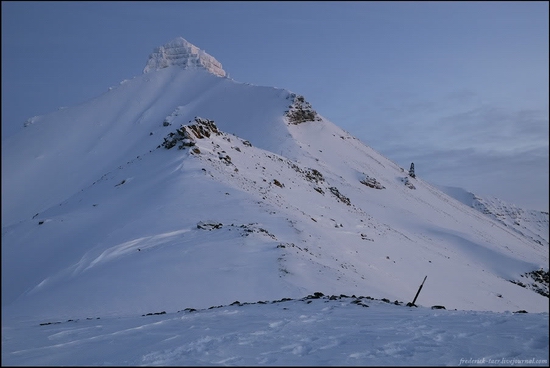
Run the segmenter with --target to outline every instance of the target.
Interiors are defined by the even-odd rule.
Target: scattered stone
[[[218,229],[222,228],[223,224],[222,223],[208,222],[204,222],[202,221],[197,224],[197,228],[199,229],[208,230]]]
[[[401,180],[405,185],[406,186],[410,189],[416,189],[414,185],[409,181],[409,177],[402,177]]]
[[[40,323],[41,326],[49,325],[54,324],[61,324],[61,322],[57,321],[59,322],[52,322]]]
[[[363,184],[369,187],[376,189],[385,189],[385,187],[379,182],[374,178],[367,175],[366,178],[360,181]]]
[[[521,287],[529,289],[537,293],[546,297],[550,297],[548,277],[549,277],[548,272],[541,269],[534,271],[528,272],[520,276],[525,278],[530,281],[523,282],[514,280],[507,280]]]
[[[349,198],[341,194],[337,188],[335,187],[330,187],[329,189],[333,195],[334,195],[342,202],[349,206],[351,205]]]
[[[159,315],[162,315],[167,313],[164,311],[160,312],[149,313],[142,315],[143,316]]]

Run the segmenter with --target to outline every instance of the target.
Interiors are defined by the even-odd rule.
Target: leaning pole
[[[427,277],[427,275],[426,275],[416,294],[412,302],[407,305],[411,306],[415,306],[415,303],[420,292]]]

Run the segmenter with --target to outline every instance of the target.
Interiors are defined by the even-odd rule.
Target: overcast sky
[[[74,106],[106,92],[108,88],[142,73],[149,55],[154,48],[180,36],[217,58],[230,77],[240,82],[284,88],[303,95],[319,113],[406,169],[414,162],[417,176],[435,184],[461,187],[481,196],[491,195],[525,208],[548,210],[549,166],[549,2],[169,2],[18,2],[2,1],[2,138],[6,137],[21,129],[27,118],[52,112],[63,106]]]

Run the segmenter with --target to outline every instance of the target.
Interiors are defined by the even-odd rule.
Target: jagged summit
[[[144,73],[172,66],[179,66],[185,69],[192,68],[203,68],[213,74],[221,77],[225,77],[226,73],[223,69],[221,64],[213,57],[181,37],[179,37],[162,46],[155,48],[153,52],[150,56],[146,66],[143,71]]]

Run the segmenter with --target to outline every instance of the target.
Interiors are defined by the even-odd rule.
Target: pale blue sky
[[[141,73],[152,49],[180,36],[217,58],[232,78],[240,82],[284,88],[303,95],[319,113],[406,169],[414,161],[417,175],[435,184],[458,186],[482,196],[492,195],[525,208],[548,210],[549,2],[179,2],[16,2],[2,1],[2,136],[6,137],[19,130],[28,118],[57,110],[60,106],[73,106],[103,93],[110,87]]]

